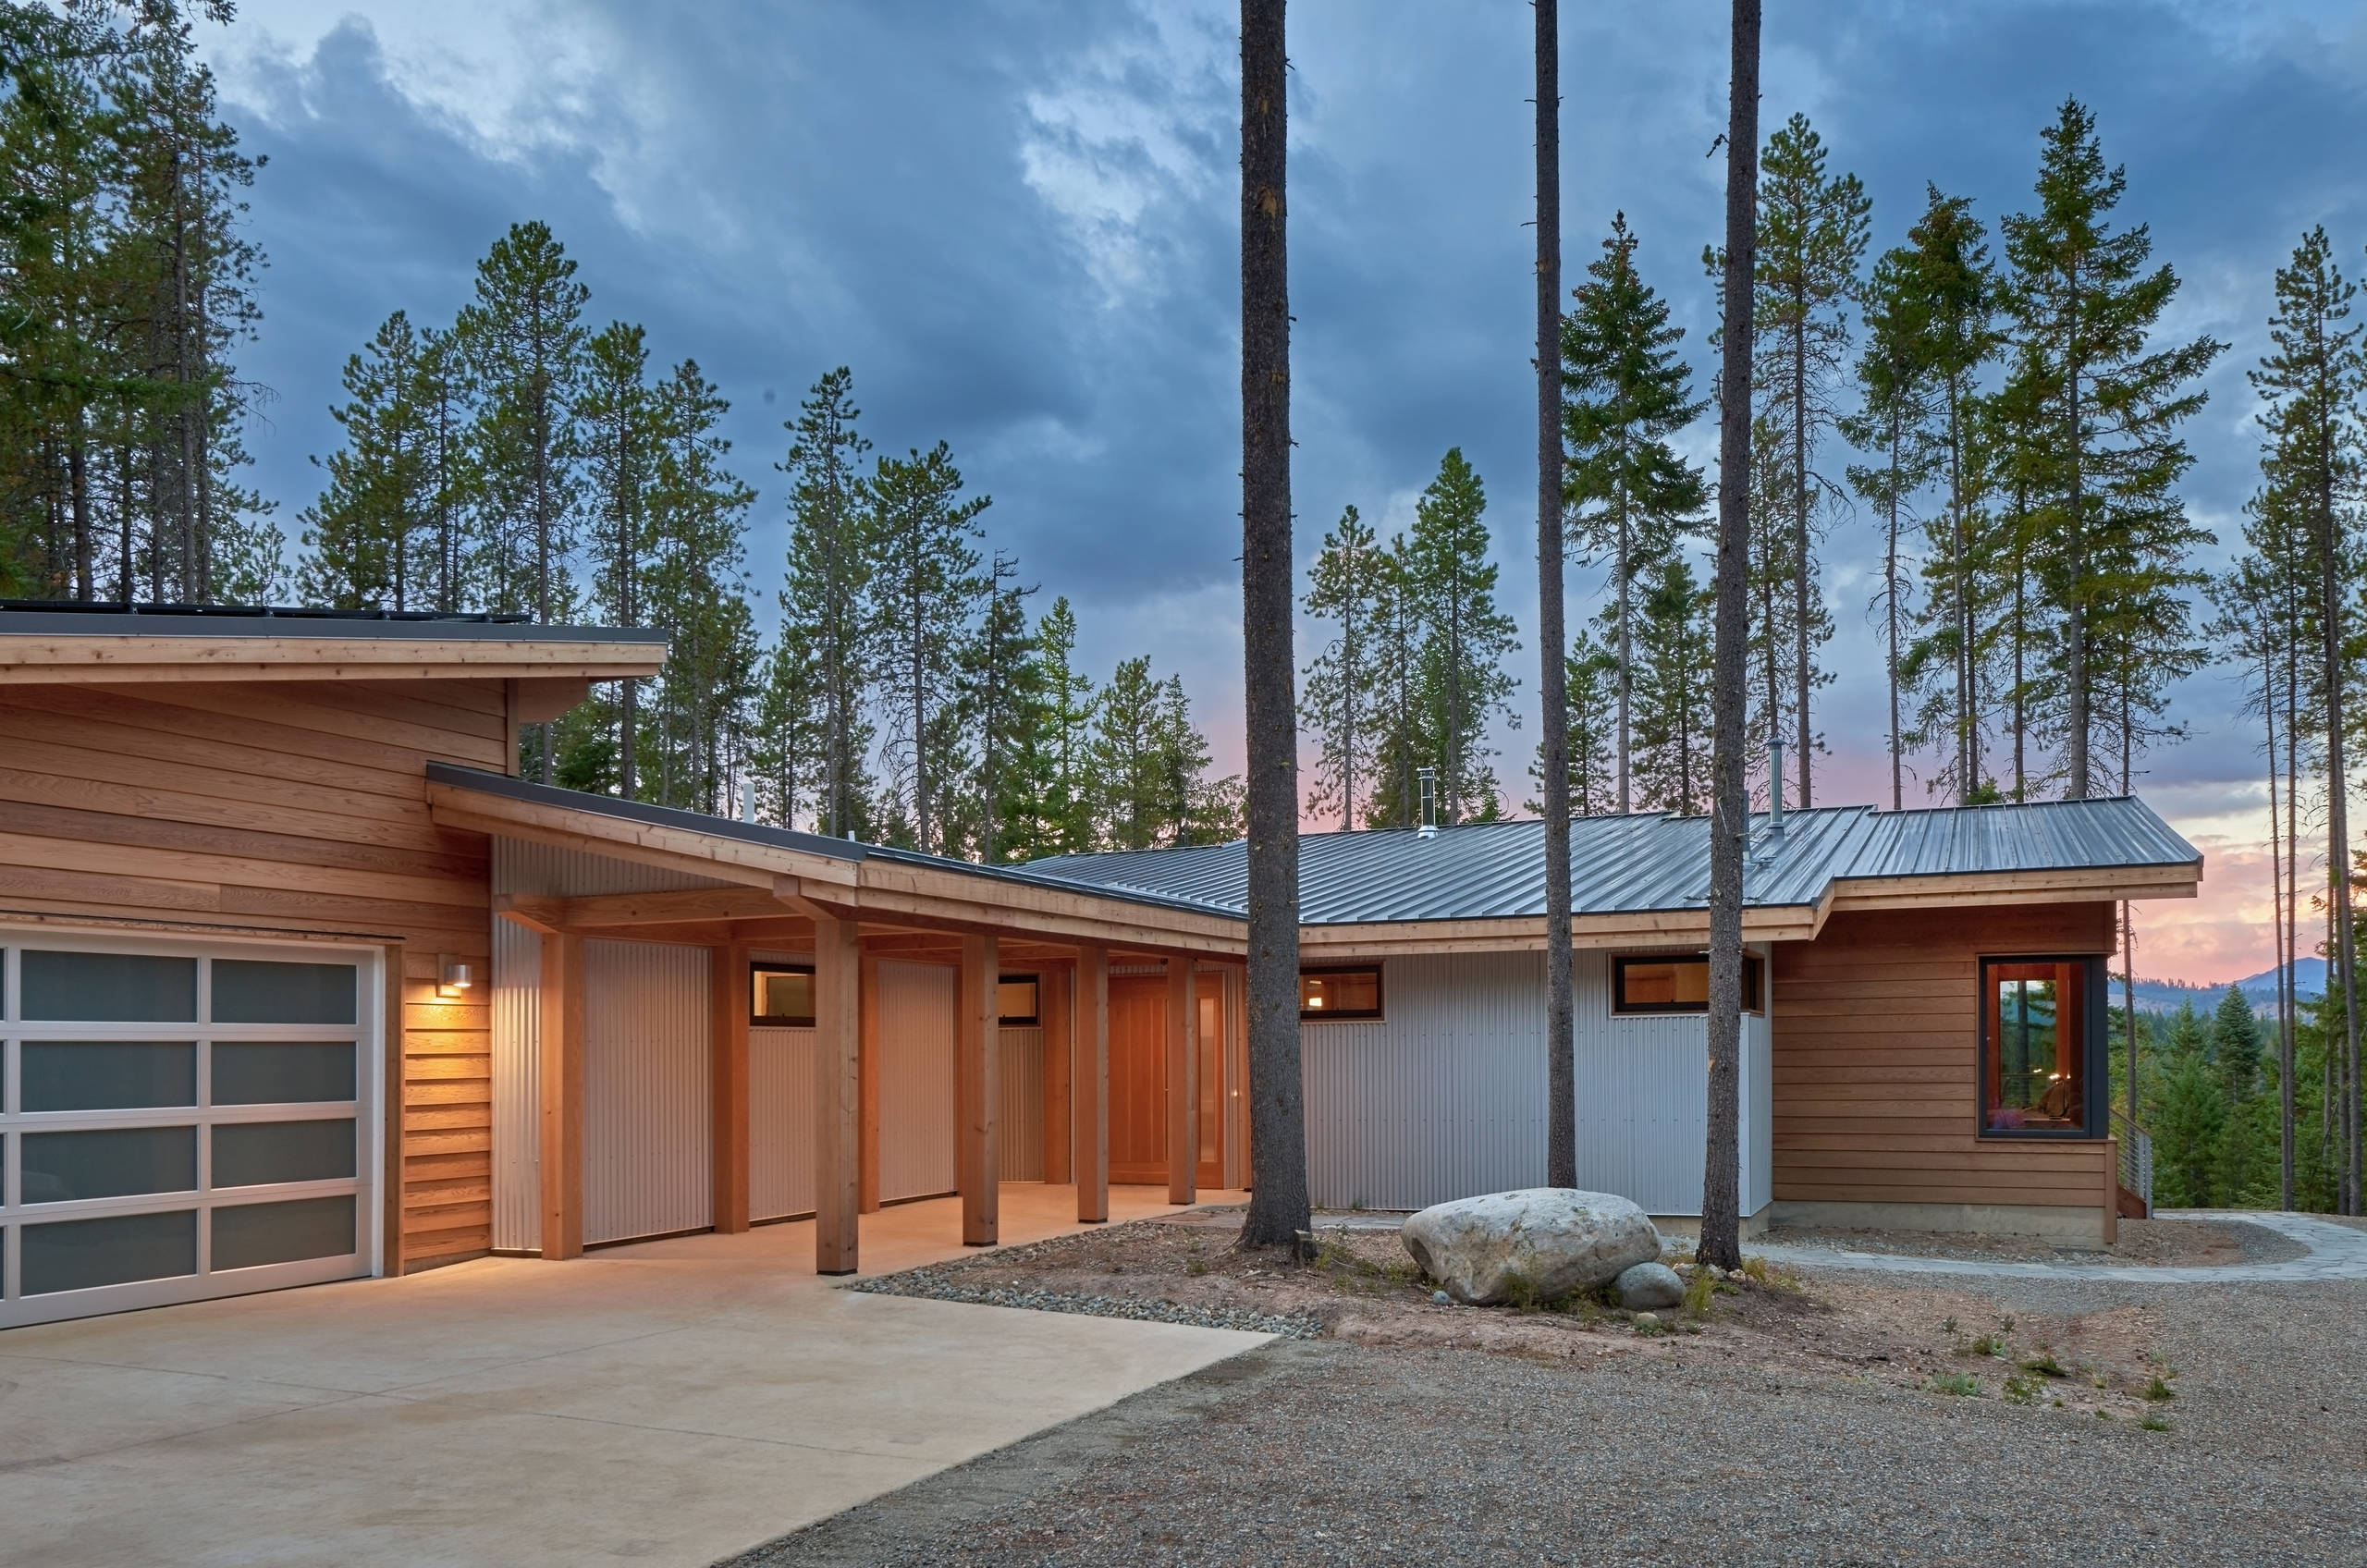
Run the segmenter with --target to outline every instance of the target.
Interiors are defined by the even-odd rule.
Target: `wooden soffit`
[[[645,641],[340,636],[0,633],[0,685],[283,680],[493,679],[565,682],[652,676],[663,669],[667,645]]]

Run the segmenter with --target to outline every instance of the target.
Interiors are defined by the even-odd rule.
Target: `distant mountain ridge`
[[[2228,987],[2226,984],[2193,984],[2174,980],[2140,979],[2134,985],[2135,1004],[2140,1011],[2172,1013],[2189,1001],[2199,1012],[2209,1012]],[[2277,971],[2272,968],[2233,983],[2247,996],[2256,1011],[2273,1011],[2277,996]],[[2313,999],[2324,993],[2326,964],[2324,959],[2312,956],[2300,959],[2294,967],[2298,992],[2302,1000]],[[2112,987],[2112,999],[2116,1003],[2121,998],[2121,986],[2116,981]]]

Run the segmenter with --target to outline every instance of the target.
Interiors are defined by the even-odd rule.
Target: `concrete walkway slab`
[[[577,1564],[619,1557],[660,1564],[701,1565],[1265,1341],[1261,1335],[848,1292],[813,1276],[810,1223],[604,1250],[568,1263],[489,1258],[396,1281],[361,1281],[8,1331],[0,1349],[0,1565]],[[901,1206],[864,1220],[865,1263],[884,1271],[958,1255],[958,1207],[950,1200]],[[1072,1190],[1014,1183],[1002,1194],[1004,1238],[1015,1243],[1074,1229]],[[1154,1189],[1114,1189],[1113,1218],[1175,1212]]]
[[[2091,1280],[2161,1284],[2206,1284],[2367,1280],[2367,1233],[2308,1214],[2275,1211],[2211,1210],[2162,1210],[2156,1218],[2243,1222],[2262,1226],[2307,1246],[2307,1255],[2286,1262],[2180,1266],[2115,1265],[2071,1261],[2028,1261],[1875,1253],[1835,1247],[1755,1243],[1748,1250],[1771,1261],[1801,1267],[1896,1273]]]

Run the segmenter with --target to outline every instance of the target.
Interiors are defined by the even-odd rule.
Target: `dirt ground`
[[[2069,1261],[2161,1267],[2203,1267],[2282,1261],[2302,1255],[2302,1245],[2258,1226],[2181,1219],[2122,1219],[2116,1243],[2107,1249],[2074,1248],[2029,1238],[1902,1231],[1862,1231],[1786,1227],[1766,1232],[1766,1242],[1866,1252],[1932,1256],[1975,1256],[2005,1261]]]
[[[1637,1363],[1758,1368],[1784,1377],[1841,1376],[1941,1396],[1979,1397],[2023,1406],[2140,1421],[2152,1417],[2175,1389],[2177,1371],[2156,1350],[2153,1311],[2140,1305],[2067,1314],[2000,1310],[1993,1299],[1964,1289],[1846,1276],[1809,1280],[1783,1268],[1749,1264],[1746,1276],[1716,1280],[1706,1304],[1671,1309],[1644,1323],[1596,1293],[1522,1309],[1440,1304],[1391,1230],[1318,1228],[1319,1256],[1294,1264],[1284,1254],[1237,1252],[1238,1210],[1215,1209],[1127,1224],[956,1260],[877,1284],[928,1294],[1012,1293],[1084,1304],[1158,1305],[1184,1322],[1204,1314],[1252,1312],[1305,1323],[1326,1338],[1374,1347],[1456,1347],[1549,1363]],[[2153,1221],[2165,1230],[2124,1243],[2153,1261],[2237,1260],[2241,1251],[2205,1224]]]

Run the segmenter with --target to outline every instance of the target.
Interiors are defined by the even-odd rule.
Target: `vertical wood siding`
[[[94,923],[132,920],[273,934],[314,933],[403,943],[398,1072],[405,1108],[400,1161],[400,1252],[409,1265],[474,1256],[492,1243],[490,1002],[445,999],[435,996],[439,954],[485,965],[491,961],[485,839],[435,826],[428,813],[423,765],[435,759],[500,771],[506,766],[505,691],[501,681],[390,680],[13,687],[0,692],[0,907]]]
[[[1039,1027],[1006,1027],[999,1030],[1000,1107],[1000,1177],[1001,1181],[1045,1181],[1045,1141],[1044,1031]]]
[[[707,950],[691,946],[590,939],[584,943],[584,1109],[583,1234],[587,1244],[701,1228],[712,1224],[711,965]]]
[[[2106,1145],[2103,1141],[1985,1139],[1978,1137],[1979,960],[1985,956],[2105,953],[2114,948],[2113,905],[2094,903],[1836,914],[1815,941],[1777,947],[1772,1096],[1773,1195],[1780,1201],[1916,1203],[2102,1208]]]
[[[754,1027],[749,1031],[751,1102],[751,1219],[762,1221],[815,1213],[814,1107],[815,1029]]]
[[[951,1193],[956,1189],[956,1028],[959,971],[955,966],[882,960],[879,965],[879,1010],[880,1196],[885,1202]]]

